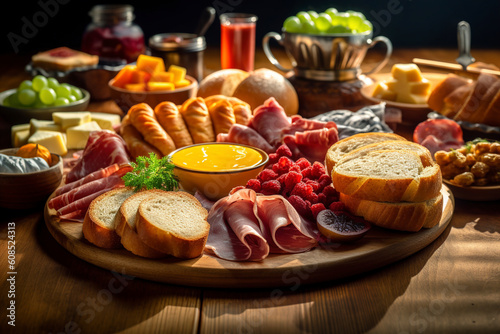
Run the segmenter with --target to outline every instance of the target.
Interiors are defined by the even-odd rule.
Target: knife
[[[466,71],[468,66],[469,65],[475,62],[475,59],[471,56],[470,52],[471,42],[471,36],[470,25],[466,21],[462,21],[458,23],[457,32],[459,56],[456,60],[458,64],[462,65],[463,70]]]

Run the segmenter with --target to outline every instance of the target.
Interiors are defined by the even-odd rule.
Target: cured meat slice
[[[337,129],[337,125],[334,121],[325,122],[317,120],[311,119],[306,119],[298,115],[294,115],[291,119],[291,124],[286,128],[282,130],[282,136],[287,135],[293,135],[298,132],[301,132],[313,130],[317,130],[325,128],[333,128]]]
[[[459,124],[452,120],[446,119],[429,119],[418,124],[413,133],[413,141],[429,149],[432,155],[439,150],[448,150],[451,148],[460,148],[464,143],[462,130]]]
[[[66,176],[66,183],[70,183],[80,179],[89,174],[102,168],[108,167],[113,164],[121,164],[130,162],[130,156],[123,139],[117,134],[108,130],[98,130],[90,133],[86,146],[81,156],[73,167]]]
[[[327,151],[332,145],[338,141],[338,132],[336,127],[332,127],[330,128],[324,128],[302,132],[298,132],[293,135],[287,135],[283,137],[283,141],[290,149],[294,157],[304,157],[312,162],[317,161],[324,161]]]
[[[106,192],[111,189],[104,189],[99,191],[98,191],[87,196],[79,199],[57,210],[57,214],[60,219],[69,220],[80,222],[83,222],[86,213],[89,206],[93,199]]]
[[[276,149],[281,143],[281,131],[289,126],[290,126],[290,120],[283,109],[274,98],[270,98],[260,106],[255,109],[253,117],[249,122],[249,126],[255,130],[272,146]]]
[[[119,169],[120,167],[117,163],[112,165],[98,170],[78,180],[71,183],[66,184],[58,188],[55,193],[56,196],[60,195],[69,191],[86,183],[109,176]]]
[[[217,142],[230,142],[248,145],[262,149],[268,153],[272,153],[275,149],[255,130],[247,126],[239,124],[233,124],[230,129],[227,135],[223,134],[219,134],[217,137]]]

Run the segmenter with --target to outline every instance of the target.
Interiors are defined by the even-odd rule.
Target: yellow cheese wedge
[[[86,123],[73,127],[68,128],[66,132],[67,138],[67,149],[81,149],[85,148],[87,142],[90,134],[93,131],[101,130],[101,128],[95,120],[90,122]]]
[[[416,64],[395,64],[392,68],[391,73],[393,78],[399,81],[410,82],[420,81],[423,79],[420,70]]]
[[[28,138],[30,137],[30,133],[29,129],[25,129],[27,130],[23,130],[15,132],[14,139],[13,137],[12,143],[13,147],[20,147],[24,145],[28,142]]]
[[[43,120],[31,119],[30,122],[30,134],[34,134],[35,132],[39,130],[56,131],[61,131],[61,126],[53,121],[47,120]]]
[[[418,82],[409,82],[410,89],[410,93],[412,94],[425,95],[429,95],[431,91],[431,83],[426,79],[422,79],[422,81]]]
[[[101,129],[107,129],[113,131],[115,131],[113,127],[120,124],[121,120],[120,115],[116,114],[105,113],[91,112],[91,121],[95,121],[99,125]]]
[[[63,156],[67,154],[67,148],[63,136],[62,132],[39,130],[29,137],[28,142],[31,143],[39,144],[46,147],[51,153],[59,154],[59,155]]]
[[[61,131],[66,131],[69,127],[76,126],[81,124],[91,122],[91,113],[87,111],[81,111],[79,112],[55,112],[51,115],[55,123],[61,126]]]
[[[397,94],[393,91],[388,89],[387,83],[383,82],[378,82],[372,94],[373,96],[377,98],[386,100],[393,101],[396,99]]]
[[[21,124],[13,125],[11,128],[11,143],[16,147],[14,144],[15,138],[17,132],[24,131],[28,130],[29,133],[30,125],[29,123],[23,123],[25,124]]]

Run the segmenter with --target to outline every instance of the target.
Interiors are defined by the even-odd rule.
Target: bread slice
[[[344,155],[360,147],[374,143],[389,140],[398,140],[407,141],[404,137],[393,133],[375,132],[370,132],[366,133],[361,133],[347,137],[337,142],[328,149],[325,159],[325,166],[329,175],[331,175],[332,170],[338,160]]]
[[[165,192],[160,196],[156,195],[146,198],[140,203],[138,213],[136,219],[136,229],[141,240],[152,248],[164,253],[172,255],[179,258],[195,258],[202,254],[208,235],[210,226],[207,220],[208,212],[195,197],[185,192],[177,191]]]
[[[116,188],[100,195],[92,201],[86,213],[82,227],[84,237],[90,242],[102,248],[120,248],[121,246],[120,238],[115,230],[115,217],[123,202],[134,193],[133,189],[128,187],[123,187],[119,188]]]
[[[435,163],[432,156],[431,152],[425,147],[421,145],[414,142],[409,141],[395,140],[388,140],[365,145],[360,147],[343,156],[337,163],[341,163],[344,162],[361,157],[368,153],[368,152],[380,150],[407,150],[414,151],[419,154],[421,160],[424,167],[433,165]]]
[[[438,224],[441,219],[443,206],[443,195],[440,193],[435,197],[426,201],[418,202],[399,202],[395,203],[389,202],[380,202],[361,199],[340,193],[340,201],[343,202],[351,213],[357,216],[361,216],[366,220],[377,226],[390,229],[413,232],[418,231],[422,228],[430,228]]]
[[[115,228],[116,232],[120,237],[121,244],[129,251],[136,255],[148,258],[158,258],[165,257],[167,254],[158,251],[145,244],[139,237],[135,227],[135,223],[138,210],[140,204],[143,200],[156,194],[161,194],[164,192],[154,189],[152,190],[146,190],[135,193],[124,201],[117,214],[115,220]]]
[[[439,112],[444,106],[444,98],[452,92],[459,87],[465,85],[470,84],[470,80],[455,74],[449,73],[446,78],[441,81],[434,87],[429,96],[427,101],[429,108]]]
[[[458,112],[464,104],[469,98],[474,90],[475,86],[475,82],[469,84],[458,87],[444,98],[444,104],[441,110],[438,110],[439,113],[449,118],[453,118]]]
[[[404,201],[418,202],[432,199],[439,194],[442,184],[441,172],[439,166],[435,164],[428,166],[424,166],[420,156],[417,152],[408,150],[379,150],[370,152],[351,160],[336,164],[332,172],[332,182],[337,191],[341,193],[366,200],[395,202]]]
[[[489,74],[483,73],[479,75],[477,80],[473,91],[470,95],[468,99],[462,107],[454,117],[455,121],[456,120],[470,121],[471,119],[475,122],[476,117],[475,115],[476,111],[480,105],[486,94],[489,88],[493,85],[499,80],[496,76]]]
[[[65,47],[59,47],[57,48],[41,52],[40,52],[32,56],[32,63],[34,67],[39,67],[48,70],[67,71],[75,68],[93,66],[98,64],[99,58],[98,56],[79,51]]]
[[[493,126],[500,126],[500,90],[499,90],[486,109],[486,112],[484,113],[484,117],[482,118],[481,123]]]

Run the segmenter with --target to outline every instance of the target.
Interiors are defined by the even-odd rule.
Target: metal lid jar
[[[87,26],[82,39],[82,51],[99,56],[102,60],[109,61],[124,61],[128,63],[133,62],[137,59],[140,54],[145,52],[145,47],[144,34],[141,28],[133,22],[135,17],[133,12],[134,8],[130,5],[95,5],[89,13],[93,21]]]
[[[206,49],[206,41],[204,37],[195,34],[183,33],[165,33],[154,35],[149,40],[148,51],[149,55],[163,58],[167,68],[171,65],[177,65],[186,68],[187,74],[193,77],[199,81],[203,79],[204,64],[203,59],[204,50]]]

